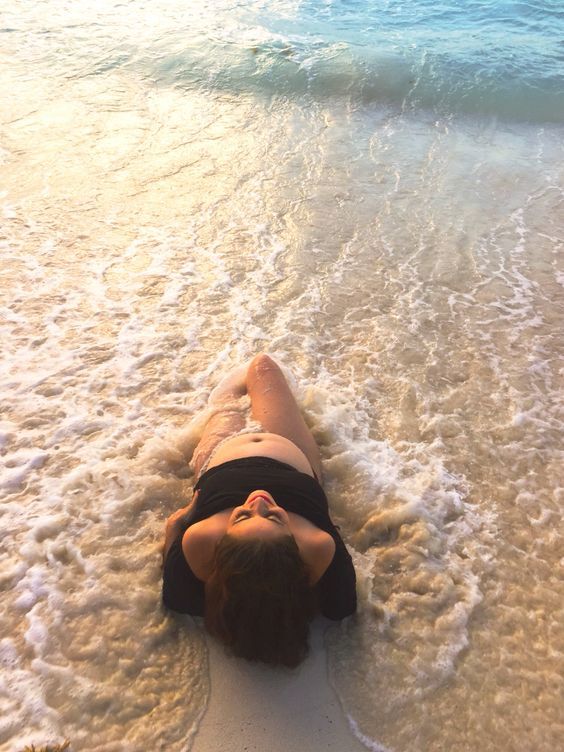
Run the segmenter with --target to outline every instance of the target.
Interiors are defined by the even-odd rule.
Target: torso
[[[294,443],[277,434],[267,433],[237,435],[222,445],[213,455],[208,465],[208,469],[234,459],[256,456],[268,457],[289,464],[301,472],[315,477],[310,464],[305,455]],[[211,573],[211,564],[216,544],[226,532],[228,520],[234,507],[217,513],[191,526],[186,530],[182,542],[183,553],[190,567],[199,579],[206,581]],[[329,533],[323,531],[301,515],[289,512],[290,529],[298,545],[302,557],[310,570],[310,578],[313,585],[322,576],[332,560],[335,550],[335,542]]]
[[[254,433],[236,436],[223,444],[212,456],[208,465],[208,469],[230,460],[253,456],[264,456],[284,462],[291,465],[301,472],[314,476],[311,466],[305,454],[292,442],[278,434],[268,433]]]

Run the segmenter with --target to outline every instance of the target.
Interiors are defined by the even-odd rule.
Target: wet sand
[[[208,639],[211,692],[208,705],[193,743],[192,752],[214,752],[225,749],[235,752],[317,752],[321,750],[333,750],[337,752],[360,752],[367,749],[352,734],[337,697],[328,680],[325,650],[323,646],[323,632],[329,623],[321,619],[312,629],[311,652],[305,662],[295,671],[276,670],[227,656],[221,646],[213,640]]]

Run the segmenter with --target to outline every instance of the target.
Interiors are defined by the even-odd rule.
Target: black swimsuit
[[[266,457],[248,457],[229,461],[213,467],[202,475],[195,486],[199,493],[195,506],[189,514],[183,527],[168,550],[164,564],[163,583],[163,601],[167,607],[178,612],[201,616],[204,612],[204,582],[197,578],[187,563],[182,550],[182,538],[188,527],[219,512],[241,505],[253,490],[260,489],[268,491],[282,508],[306,518],[316,526],[331,535],[336,545],[335,554],[329,566],[315,586],[321,613],[330,619],[341,619],[356,611],[356,578],[351,558],[337,529],[329,517],[327,499],[323,490],[317,480],[285,463]]]

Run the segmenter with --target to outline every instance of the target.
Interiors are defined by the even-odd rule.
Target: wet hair
[[[251,660],[261,661],[271,665],[297,666],[308,654],[309,624],[316,612],[315,592],[309,583],[309,574],[293,536],[284,536],[266,540],[258,538],[241,540],[227,534],[219,542],[216,548],[212,573],[206,584],[205,613],[205,624],[208,631],[228,647],[231,654]]]

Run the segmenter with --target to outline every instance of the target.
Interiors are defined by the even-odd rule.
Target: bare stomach
[[[268,457],[288,464],[300,471],[314,477],[311,466],[305,454],[291,441],[277,434],[269,433],[255,433],[236,436],[224,442],[212,456],[207,469],[231,460],[254,456]]]

